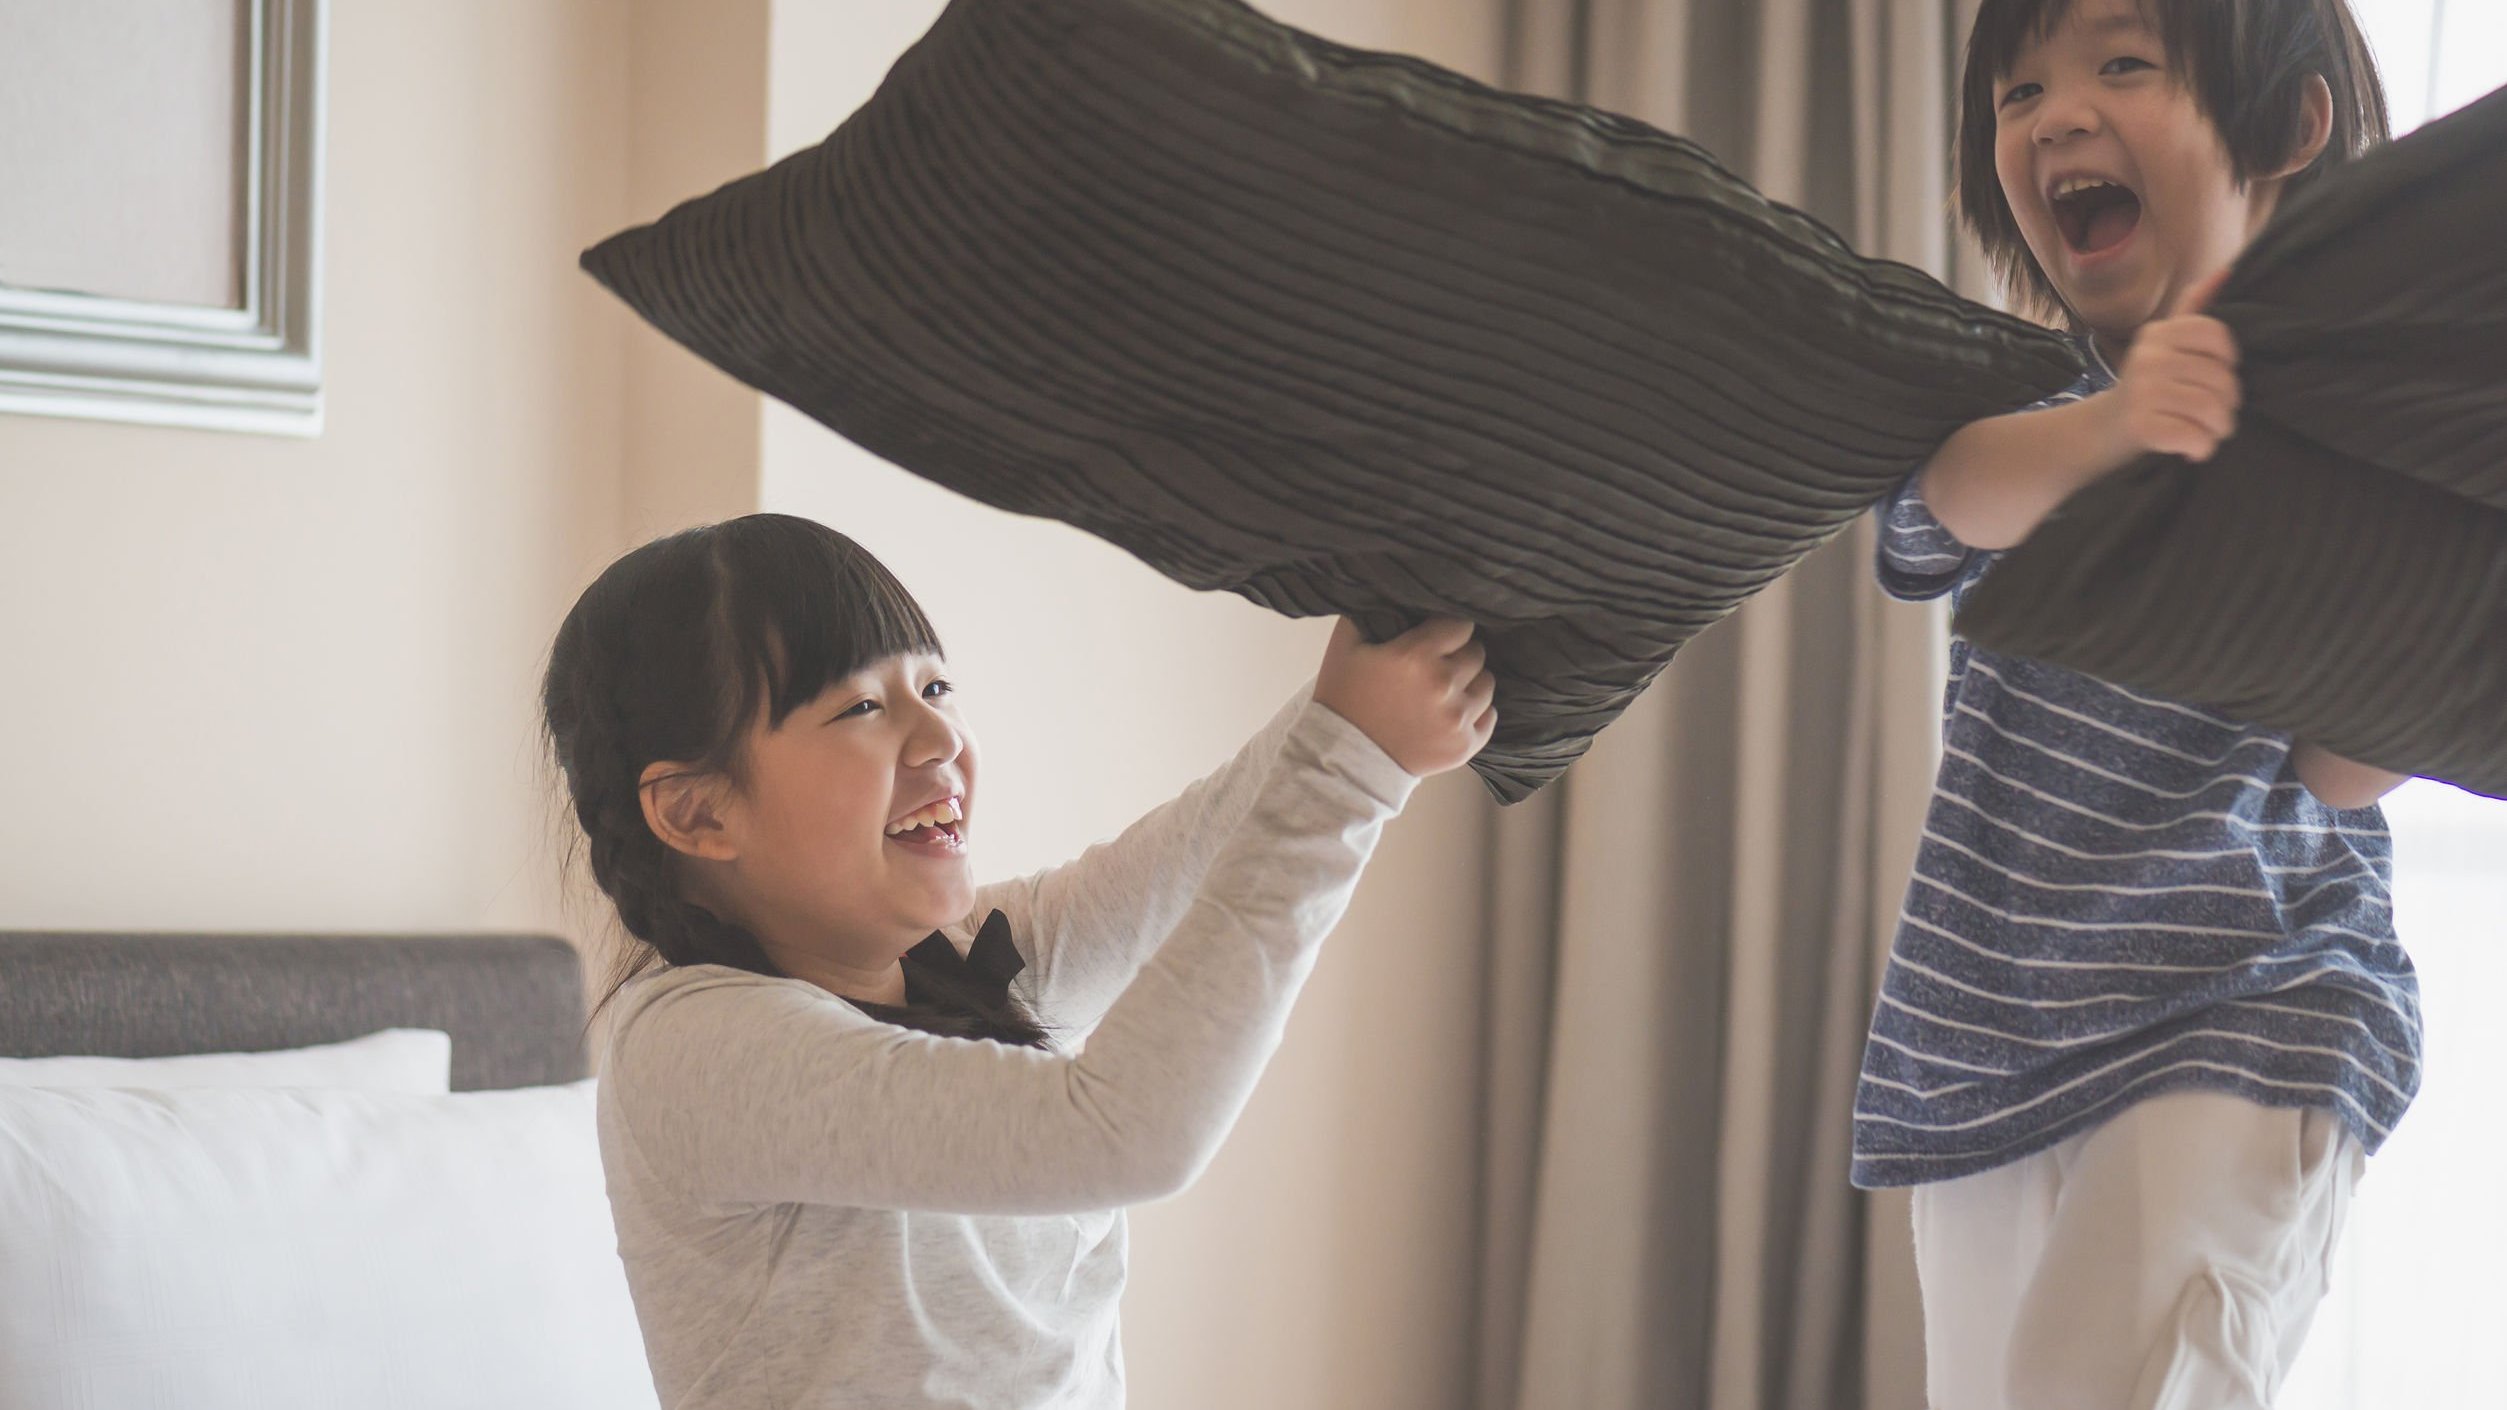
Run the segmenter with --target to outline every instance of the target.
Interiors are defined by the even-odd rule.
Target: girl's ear
[[[674,762],[658,761],[647,766],[639,781],[639,795],[644,818],[655,835],[674,851],[704,860],[734,861],[739,853],[727,827],[728,781],[721,773]]]

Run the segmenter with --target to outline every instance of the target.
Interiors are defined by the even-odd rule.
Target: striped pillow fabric
[[[825,141],[586,251],[583,266],[671,338],[903,468],[989,504],[1086,528],[1191,588],[1228,590],[1290,615],[1348,614],[1376,638],[1440,612],[1481,623],[1499,681],[1500,731],[1474,765],[1499,800],[1520,800],[1566,767],[1688,640],[1854,520],[1963,423],[2039,400],[2079,377],[2078,355],[2061,336],[1957,298],[1913,268],[1860,258],[1814,219],[1765,199],[1689,142],[1596,110],[1500,93],[1419,61],[1340,47],[1274,23],[1233,0],[956,0],[868,104]]]
[[[2507,89],[2335,171],[2283,210],[2243,255],[2210,307],[2237,338],[2245,399],[2237,432],[2204,464],[2153,456],[2082,491],[1979,583],[1958,620],[1961,632],[1996,651],[2037,658],[2265,725],[2362,761],[2507,798],[2507,255]]]

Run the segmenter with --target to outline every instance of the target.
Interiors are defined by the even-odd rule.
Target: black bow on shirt
[[[963,957],[944,933],[935,932],[908,952],[920,962],[942,972],[958,974],[988,1000],[1006,1004],[1009,985],[1023,970],[1026,963],[1015,947],[1007,917],[1000,909],[991,910]]]

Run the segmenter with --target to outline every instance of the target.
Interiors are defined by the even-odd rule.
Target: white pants
[[[2101,1126],[2012,1165],[1915,1190],[1913,1208],[1932,1410],[2268,1410],[2326,1290],[2331,1258],[2366,1156],[2358,1141],[2328,1111],[2269,1108],[2225,1094],[2195,1091],[2164,1095],[2133,1105]]]

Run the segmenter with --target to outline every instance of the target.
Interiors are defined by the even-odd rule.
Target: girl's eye
[[[945,679],[935,679],[925,687],[926,696],[936,692],[941,695],[954,694],[954,685]]]
[[[2102,74],[2109,73],[2130,72],[2130,69],[2119,69],[2118,65],[2137,65],[2144,68],[2155,68],[2156,66],[2138,57],[2130,56],[2121,56],[2109,61],[2101,70]]]
[[[877,708],[877,702],[866,699],[855,704],[834,718],[838,720],[854,717],[863,713]]]
[[[2026,98],[2035,96],[2038,86],[2034,84],[2019,84],[2006,91],[2001,100],[2000,106],[2007,107]]]

